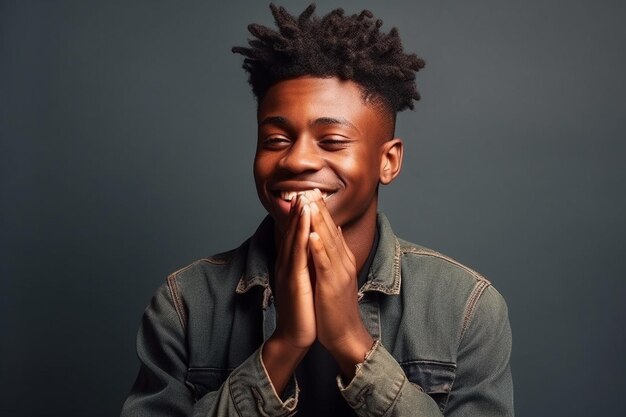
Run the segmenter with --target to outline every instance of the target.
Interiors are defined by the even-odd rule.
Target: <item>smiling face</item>
[[[363,92],[355,82],[331,78],[300,77],[279,82],[270,88],[260,103],[258,113],[258,139],[254,167],[255,182],[260,200],[268,212],[274,219],[279,230],[284,232],[289,214],[290,200],[297,192],[318,188],[322,191],[328,208],[335,223],[345,230],[357,228],[364,224],[375,224],[377,201],[377,187],[379,182],[388,183],[399,173],[401,157],[401,141],[393,139],[393,116],[377,104],[364,101]],[[390,166],[389,149],[394,149],[400,155],[392,156]]]

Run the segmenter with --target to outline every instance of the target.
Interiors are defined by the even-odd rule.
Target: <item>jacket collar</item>
[[[366,292],[378,292],[388,295],[399,295],[401,282],[400,269],[400,245],[385,215],[379,212],[377,216],[377,224],[379,235],[378,247],[371,265],[367,281],[359,290],[359,300]],[[273,252],[274,242],[274,223],[270,216],[267,216],[260,225],[255,234],[249,239],[245,270],[236,288],[236,293],[242,294],[254,287],[259,286],[267,290],[270,288],[268,265],[274,264],[270,261],[270,256],[274,256]]]
[[[249,239],[244,272],[236,288],[236,293],[242,294],[254,287],[260,286],[266,289],[270,288],[268,263],[272,264],[270,261],[275,243],[274,240],[274,223],[272,218],[268,214],[259,226],[253,236]]]
[[[371,265],[367,280],[359,290],[359,299],[364,293],[373,291],[380,292],[387,295],[398,295],[400,292],[401,281],[400,266],[400,245],[385,215],[380,212],[377,215],[377,224],[379,235],[378,247]]]

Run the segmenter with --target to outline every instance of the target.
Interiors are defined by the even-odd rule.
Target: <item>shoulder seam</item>
[[[176,276],[185,271],[191,268],[199,262],[200,261],[194,261],[188,265],[177,270],[169,275],[170,277],[172,276]],[[169,277],[168,278],[169,280]]]
[[[214,255],[200,259],[199,261],[203,261],[211,264],[222,265],[228,264],[231,262],[234,255],[237,249],[233,249],[231,250]]]
[[[484,292],[491,284],[486,280],[479,280],[476,284],[469,296],[467,302],[464,312],[462,326],[459,338],[459,346],[465,333],[469,326],[473,317],[477,305],[480,298]]]
[[[178,272],[172,274],[167,277],[167,282],[170,295],[183,330],[186,330],[187,324],[187,315],[184,308],[184,303],[181,297],[176,280]]]
[[[168,290],[183,330],[186,330],[188,320],[183,298],[180,293],[179,286],[177,280],[183,273],[195,266],[203,262],[215,265],[226,265],[231,262],[233,253],[237,250],[231,250],[218,255],[199,259],[184,267],[170,274],[167,279]]]
[[[417,255],[428,256],[441,259],[458,267],[469,273],[478,281],[485,281],[488,285],[492,284],[483,276],[479,273],[474,270],[447,256],[435,251],[413,247],[401,247],[402,254],[409,253]]]

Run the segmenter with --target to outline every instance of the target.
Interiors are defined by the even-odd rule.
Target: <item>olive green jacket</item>
[[[337,380],[338,388],[358,416],[513,416],[513,389],[510,368],[511,334],[505,301],[486,279],[470,269],[441,254],[397,238],[384,215],[378,214],[379,243],[366,282],[359,290],[359,305],[363,321],[377,343],[347,387]],[[298,406],[298,388],[295,378],[281,398],[276,393],[263,366],[260,353],[263,342],[273,333],[276,319],[268,269],[269,245],[273,245],[273,223],[267,217],[254,235],[237,249],[198,261],[172,274],[157,292],[145,312],[137,339],[137,351],[141,364],[138,377],[123,407],[122,417],[195,416],[283,416],[294,414]]]

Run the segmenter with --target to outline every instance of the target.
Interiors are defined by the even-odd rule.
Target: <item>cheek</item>
[[[257,154],[255,157],[253,165],[253,171],[255,179],[257,182],[263,179],[268,175],[271,170],[269,168],[271,166],[267,157],[264,157]]]
[[[358,185],[360,189],[357,192],[367,192],[367,189],[371,187],[371,184],[377,184],[379,180],[379,160],[376,155],[369,153],[361,155],[358,155],[352,158],[342,161],[341,168],[348,179],[353,185]]]
[[[266,180],[268,176],[267,164],[265,162],[262,158],[260,159],[255,157],[253,168],[253,172],[254,180],[258,195],[261,200],[264,198],[263,185]]]

